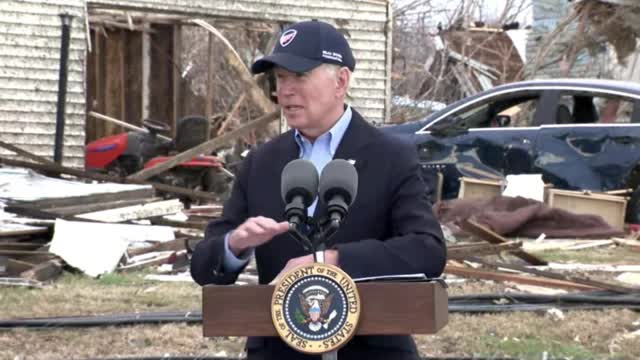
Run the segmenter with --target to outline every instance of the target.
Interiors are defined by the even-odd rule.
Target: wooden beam
[[[498,272],[466,268],[466,267],[451,265],[447,265],[444,272],[453,275],[468,278],[482,279],[503,282],[510,282],[533,285],[546,287],[585,291],[586,290],[596,290],[599,288],[565,281],[550,279],[522,276],[514,274],[510,274]]]
[[[0,255],[11,256],[13,255],[18,256],[39,255],[53,257],[58,256],[54,254],[47,251],[27,250],[0,250]]]
[[[146,129],[133,125],[106,115],[101,114],[94,111],[87,113],[92,117],[101,120],[107,121],[118,125],[128,129],[140,132],[148,132]],[[160,134],[157,134],[158,137],[169,141],[172,140],[171,138]]]
[[[511,241],[506,243],[495,245],[482,243],[478,244],[460,245],[447,246],[447,258],[450,259],[463,260],[468,257],[475,256],[497,254],[506,251],[510,253],[522,247],[522,241]]]
[[[88,195],[75,196],[60,198],[50,198],[32,201],[19,201],[14,203],[17,205],[21,205],[39,208],[41,209],[58,208],[62,208],[74,206],[85,206],[97,203],[106,203],[126,200],[143,202],[153,198],[153,188],[145,188],[141,189],[125,190],[116,192],[92,194]]]
[[[49,229],[45,227],[45,228],[24,229],[8,230],[0,230],[0,237],[4,238],[9,237],[19,236],[26,235],[32,235],[46,233],[50,230]]]
[[[3,141],[0,141],[0,147],[4,148],[28,159],[33,160],[40,163],[54,163],[54,162],[40,156],[38,156],[22,149],[14,145],[7,143]]]
[[[575,275],[554,273],[555,272],[532,269],[524,266],[513,264],[507,264],[499,262],[493,263],[476,258],[472,258],[471,261],[494,268],[501,268],[514,270],[539,276],[547,278],[570,282],[583,285],[621,293],[628,293],[640,291],[640,289],[635,289],[595,280],[586,277]]]
[[[484,240],[494,244],[503,244],[509,242],[505,238],[485,227],[469,219],[457,223],[464,230]],[[510,252],[515,256],[524,260],[532,265],[547,265],[547,262],[537,257],[522,250],[517,250]]]
[[[127,177],[128,180],[144,180],[161,173],[171,168],[200,154],[206,154],[219,147],[240,137],[248,134],[255,129],[267,124],[279,117],[281,111],[277,110],[252,121],[233,131],[215,138],[190,149],[183,152],[175,156],[170,160],[150,168],[144,169]]]
[[[150,199],[139,199],[123,200],[104,202],[100,202],[62,207],[49,208],[47,211],[57,214],[64,215],[72,215],[83,214],[113,209],[117,209],[137,205],[142,205],[158,201],[161,199],[159,198],[152,198]]]

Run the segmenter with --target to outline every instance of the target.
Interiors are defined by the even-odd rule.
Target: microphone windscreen
[[[330,199],[337,194],[343,196],[347,204],[350,206],[353,202],[357,194],[358,180],[358,174],[356,169],[350,162],[343,159],[335,159],[328,163],[323,170],[320,178],[319,193],[321,197],[325,202],[329,202]]]
[[[318,173],[312,162],[302,159],[297,159],[288,163],[283,170],[281,176],[281,194],[283,201],[288,205],[295,196],[302,196],[305,207],[309,207],[313,202],[317,194],[319,181],[318,177]]]

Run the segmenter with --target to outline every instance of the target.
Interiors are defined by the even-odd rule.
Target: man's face
[[[307,136],[318,136],[328,129],[327,125],[338,119],[342,112],[343,98],[339,77],[328,69],[321,65],[304,74],[297,74],[278,67],[275,68],[278,102],[281,106],[289,126],[297,129]]]

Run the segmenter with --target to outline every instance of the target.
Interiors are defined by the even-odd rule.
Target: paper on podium
[[[446,287],[445,281],[441,278],[428,278],[425,274],[421,273],[416,273],[412,274],[405,274],[387,275],[366,277],[354,278],[354,282],[358,283],[369,282],[421,282],[436,281],[442,283],[442,285]]]

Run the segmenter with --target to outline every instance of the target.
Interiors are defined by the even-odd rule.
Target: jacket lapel
[[[342,159],[351,161],[360,175],[366,165],[367,161],[364,154],[360,149],[370,141],[375,132],[373,126],[366,122],[359,113],[352,108],[352,118],[334,155],[333,159]],[[316,221],[321,221],[328,216],[326,205],[320,198],[314,212],[313,217]]]

